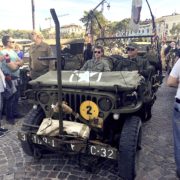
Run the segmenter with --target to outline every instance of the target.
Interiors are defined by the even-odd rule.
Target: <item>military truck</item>
[[[134,179],[136,172],[136,153],[141,147],[142,115],[147,113],[146,104],[148,98],[150,103],[154,102],[154,96],[156,91],[152,88],[157,88],[160,83],[156,77],[160,75],[157,70],[151,79],[146,79],[136,71],[93,72],[76,70],[74,71],[61,71],[61,54],[59,40],[59,22],[54,9],[50,10],[56,25],[56,39],[57,61],[58,71],[51,71],[30,82],[32,89],[28,91],[27,96],[33,103],[33,107],[24,119],[21,130],[18,133],[18,138],[20,139],[22,148],[25,153],[36,158],[40,158],[45,151],[70,153],[74,152],[76,154],[82,153],[103,158],[107,158],[118,162],[118,172],[119,176],[125,179]]]

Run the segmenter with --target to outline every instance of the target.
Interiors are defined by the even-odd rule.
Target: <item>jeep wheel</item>
[[[27,133],[33,130],[34,128],[30,126],[25,125],[25,124],[36,125],[40,125],[40,124],[45,116],[45,115],[41,107],[39,106],[38,105],[37,109],[33,109],[25,116],[24,120],[24,124],[22,124],[22,126],[21,130]],[[21,141],[21,145],[23,150],[26,154],[30,156],[34,156],[35,154],[35,148],[37,153],[38,146],[34,145],[31,141],[30,138],[27,137],[27,141]]]
[[[147,121],[151,119],[152,114],[151,110],[152,112],[152,105],[150,104],[143,104],[143,105],[140,111],[140,117],[143,122]]]
[[[131,116],[133,117],[128,117],[125,121],[123,127],[120,137],[119,148],[118,167],[119,172],[119,176],[127,180],[132,180],[135,178],[136,172],[136,153],[138,149],[139,144],[141,141],[141,120],[140,118],[136,116]]]

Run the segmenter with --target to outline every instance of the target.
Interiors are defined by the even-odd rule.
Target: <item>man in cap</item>
[[[144,96],[146,97],[142,108],[141,107],[140,116],[141,116],[144,121],[145,119],[145,121],[150,119],[152,115],[151,112],[152,104],[151,93],[151,89],[149,85],[147,84],[152,83],[149,80],[152,75],[153,71],[153,67],[150,64],[148,60],[144,57],[138,56],[138,45],[134,43],[130,43],[127,47],[128,58],[133,62],[132,65],[134,66],[133,69],[134,70],[138,70],[138,71],[142,76],[146,78],[147,81],[145,82],[147,83],[145,88],[144,91],[146,95]],[[147,112],[147,116],[145,115]]]
[[[132,65],[134,69],[134,70],[138,70],[138,72],[146,78],[149,77],[150,71],[149,66],[150,68],[150,65],[147,59],[143,58],[139,56],[138,55],[138,45],[135,43],[131,43],[127,46],[126,50],[127,48],[128,59],[129,59],[133,62]]]
[[[175,63],[175,61],[176,53],[175,55],[177,48],[176,47],[176,43],[173,41],[172,41],[165,50],[166,66],[167,73],[169,74],[171,70]]]
[[[44,42],[43,41],[43,34],[42,36],[41,32],[35,31],[33,31],[31,35],[32,35],[32,40],[33,38],[34,43],[30,48],[30,66],[31,78],[34,79],[44,74],[50,70],[55,70],[55,61],[53,60],[38,60],[39,57],[51,57],[52,55],[52,51],[49,45]]]

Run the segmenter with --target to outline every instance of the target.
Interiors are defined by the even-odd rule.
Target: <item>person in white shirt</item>
[[[176,87],[177,89],[176,95],[175,96],[175,100],[173,114],[173,131],[174,145],[174,149],[175,161],[177,169],[176,171],[177,173],[178,178],[180,178],[180,49],[176,51],[176,57],[178,57],[178,59],[173,67],[167,80],[167,85],[172,87]]]

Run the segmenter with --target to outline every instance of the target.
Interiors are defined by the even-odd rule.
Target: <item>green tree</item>
[[[106,35],[109,36],[115,36],[118,30],[117,27],[118,22],[114,21],[115,22],[110,22],[110,20],[106,26],[106,30],[105,28],[106,32]]]
[[[123,19],[122,21],[117,21],[109,22],[107,25],[106,31],[109,33],[106,33],[110,36],[114,36],[119,35],[117,36],[127,35],[127,34],[129,30],[129,26],[130,20],[129,18],[125,18],[127,19]]]
[[[117,33],[121,35],[127,35],[128,30],[129,32],[129,26],[130,20],[131,19],[127,18],[125,19],[124,19],[116,24],[115,28],[116,32]]]
[[[0,31],[0,38],[1,38],[5,35],[9,35],[16,39],[28,39],[31,37],[29,36],[31,31],[29,30],[18,30],[6,29],[8,30],[4,30]]]
[[[176,24],[178,25],[174,25],[170,31],[171,34],[177,38],[178,36],[179,38],[180,32],[180,23]]]
[[[102,13],[103,12],[95,11],[89,11],[91,12],[84,11],[84,15],[80,20],[80,21],[85,24],[84,25],[87,29],[87,30],[89,29],[90,30],[92,35],[97,38],[98,37],[102,36],[103,35],[102,33],[108,23],[107,19],[106,19]]]

